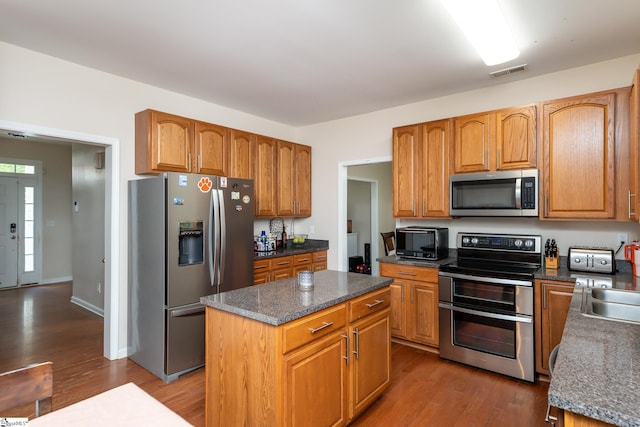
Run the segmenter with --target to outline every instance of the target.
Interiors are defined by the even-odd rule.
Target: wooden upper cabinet
[[[295,183],[294,170],[295,166],[294,147],[294,143],[283,141],[277,141],[277,179],[278,185],[277,208],[277,214],[281,216],[295,216]]]
[[[229,175],[232,177],[250,179],[255,179],[256,175],[256,135],[251,133],[233,129],[230,129],[230,171]]]
[[[450,124],[449,119],[425,123],[395,128],[393,132],[392,162],[393,190],[393,213],[395,217],[420,218],[449,217],[449,154]]]
[[[615,109],[616,94],[612,92],[603,92],[595,94],[568,98],[542,103],[543,155],[543,218],[608,219],[615,218],[615,183],[614,170],[615,160],[614,153],[616,113]]]
[[[311,147],[286,141],[278,141],[278,164],[277,168],[278,196],[277,204],[278,208],[278,215],[292,217],[302,217],[311,215]]]
[[[152,110],[145,110],[135,114],[135,145],[136,155],[135,168],[136,174],[158,173],[163,172],[192,172],[192,155],[194,135],[194,123],[190,119],[170,114]]]
[[[536,158],[537,152],[536,132],[537,128],[537,121],[536,106],[532,105],[528,106],[501,110],[496,113],[497,130],[496,131],[496,170],[521,169],[535,168],[537,164]]]
[[[419,125],[412,125],[395,128],[393,129],[392,144],[392,167],[393,189],[393,213],[394,217],[417,217],[417,208],[416,206],[419,193],[417,186],[419,185],[418,164],[419,152],[420,129]]]
[[[479,172],[535,168],[537,164],[537,110],[534,104],[521,107],[517,107],[458,117],[454,119],[454,126],[455,132],[453,144],[454,166],[454,173]]]
[[[142,174],[168,172],[200,173],[225,176],[229,175],[229,130],[224,127],[154,110],[145,110],[135,115],[136,140],[136,174]]]
[[[218,125],[203,122],[199,121],[195,121],[195,153],[194,160],[195,164],[192,170],[196,173],[205,174],[210,174],[222,176],[229,176],[229,129]]]
[[[427,123],[421,125],[422,137],[420,143],[420,166],[419,170],[421,194],[420,213],[422,217],[449,217],[449,158],[450,120],[441,120]]]
[[[267,216],[271,217],[276,215],[276,176],[277,140],[259,135],[256,138],[256,170],[255,191],[256,189],[255,202],[256,216]]]
[[[495,119],[493,114],[489,113],[482,113],[458,117],[454,118],[454,132],[455,132],[453,144],[454,166],[454,173],[477,172],[483,172],[492,170],[493,165],[490,161],[490,154],[495,137]]]
[[[311,198],[311,158],[312,150],[310,146],[298,144],[294,144],[294,158],[295,164],[294,171],[295,195],[294,199],[296,204],[296,216],[303,217],[311,216],[312,211]]]

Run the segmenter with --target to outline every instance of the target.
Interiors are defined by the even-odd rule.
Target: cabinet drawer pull
[[[282,261],[277,263],[279,264],[277,265],[286,265],[290,263],[289,261]]]
[[[372,308],[378,305],[383,303],[385,301],[383,300],[375,300],[375,302],[370,304],[366,304],[366,305],[368,308]]]
[[[416,273],[409,272],[405,272],[402,271],[398,272],[398,274],[403,275],[405,275],[415,277],[416,275]]]
[[[266,267],[266,265],[261,265],[259,266],[254,266],[254,270],[261,269],[267,268]]]
[[[321,330],[331,326],[335,323],[333,322],[323,322],[323,325],[319,327],[315,328],[308,328],[309,331],[313,334]]]
[[[297,260],[300,262],[305,262],[310,261],[310,258],[301,258]]]

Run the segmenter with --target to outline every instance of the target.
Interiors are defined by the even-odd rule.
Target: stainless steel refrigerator
[[[252,180],[193,174],[165,173],[156,177],[129,181],[129,295],[128,346],[129,358],[167,382],[177,379],[179,375],[205,365],[205,309],[199,297],[252,285],[253,281],[253,251],[254,189]]]

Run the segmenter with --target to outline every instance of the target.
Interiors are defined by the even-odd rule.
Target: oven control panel
[[[541,236],[521,235],[508,235],[488,234],[472,233],[474,234],[463,233],[459,233],[457,237],[457,248],[479,249],[536,253],[541,253]]]

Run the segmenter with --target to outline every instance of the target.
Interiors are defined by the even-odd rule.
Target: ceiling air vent
[[[492,72],[489,74],[493,77],[501,77],[512,74],[525,71],[526,69],[526,65],[528,64],[524,64],[520,65],[504,69]]]

